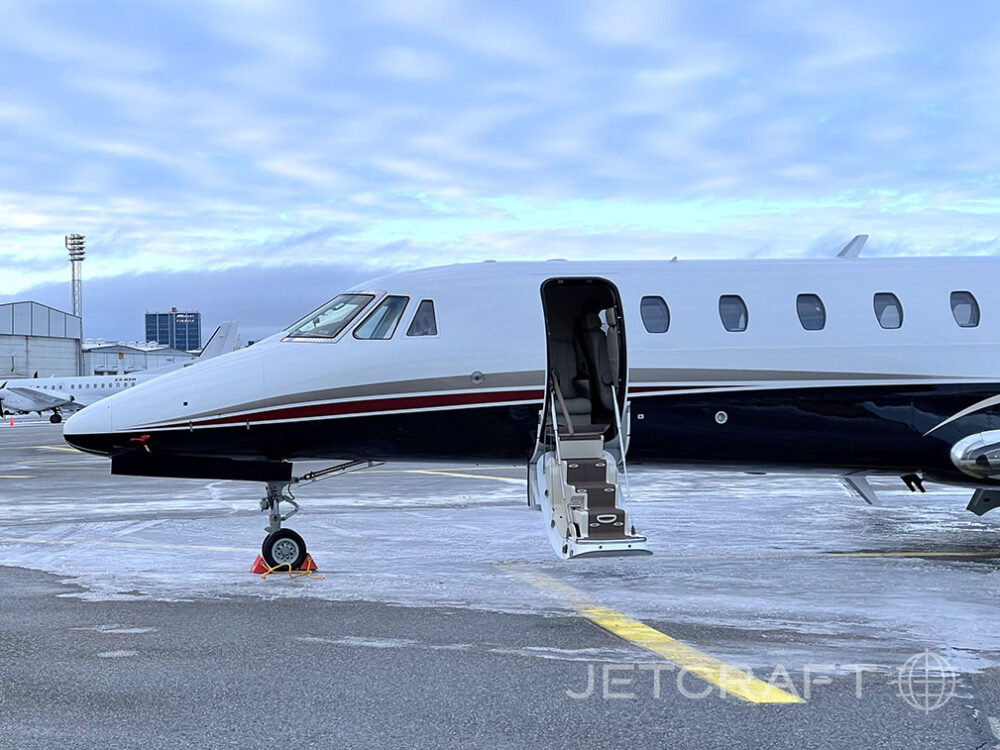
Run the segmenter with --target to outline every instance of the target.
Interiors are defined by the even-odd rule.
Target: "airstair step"
[[[603,459],[574,459],[565,461],[567,467],[566,480],[568,484],[578,486],[582,484],[603,483],[607,481],[607,460]]]
[[[620,538],[626,536],[625,523],[625,511],[618,508],[608,508],[604,509],[589,509],[588,514],[588,537],[605,539],[612,538]]]
[[[599,483],[576,485],[577,492],[586,494],[587,498],[586,507],[589,509],[613,509],[617,507],[617,489],[614,485],[604,482]]]

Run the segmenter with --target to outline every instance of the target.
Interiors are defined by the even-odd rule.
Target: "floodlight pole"
[[[82,263],[85,258],[85,235],[72,234],[65,237],[65,246],[68,251],[72,269],[72,315],[82,318]]]

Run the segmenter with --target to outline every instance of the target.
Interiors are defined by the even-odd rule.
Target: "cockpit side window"
[[[290,338],[313,338],[332,339],[339,335],[360,312],[375,296],[370,294],[343,294],[336,297],[327,304],[306,317],[286,335]]]
[[[401,296],[386,296],[354,331],[354,336],[359,339],[391,339],[408,302],[410,298]]]
[[[436,318],[434,304],[432,300],[426,299],[421,301],[407,331],[407,336],[437,336],[437,331]]]

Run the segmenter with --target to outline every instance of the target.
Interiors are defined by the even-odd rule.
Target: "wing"
[[[33,403],[35,405],[32,410],[67,406],[73,403],[70,399],[59,394],[25,386],[12,386],[8,385],[5,390]]]

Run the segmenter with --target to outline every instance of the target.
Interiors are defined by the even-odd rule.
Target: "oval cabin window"
[[[746,305],[740,296],[736,295],[722,295],[719,300],[719,311],[721,320],[726,330],[732,332],[741,332],[747,330],[748,320],[748,311]]]
[[[953,316],[959,327],[968,328],[973,328],[979,326],[980,316],[980,311],[977,301],[970,291],[956,291],[951,293],[950,298],[950,303]]]
[[[897,329],[901,327],[903,320],[903,310],[900,302],[896,295],[891,293],[875,293],[873,300],[875,314],[880,326],[885,329]]]
[[[641,299],[640,308],[641,318],[645,328],[650,333],[658,334],[668,332],[670,319],[669,309],[664,299],[658,296],[645,296]]]
[[[798,317],[803,328],[808,331],[821,330],[825,327],[826,317],[825,308],[819,296],[814,294],[798,294],[796,304]]]

